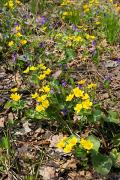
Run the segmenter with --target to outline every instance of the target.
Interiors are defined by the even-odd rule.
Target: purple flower
[[[105,76],[104,82],[105,81],[111,81],[111,78],[113,77],[109,76]]]
[[[72,28],[73,30],[79,32],[80,31],[73,23]]]
[[[63,116],[66,116],[68,113],[67,109],[63,109],[60,111]]]
[[[42,26],[46,23],[47,19],[46,20],[45,16],[41,16],[43,17],[38,17],[36,20],[36,22]]]
[[[80,89],[84,86],[81,84],[79,84],[78,87]]]
[[[92,41],[92,46],[95,46],[96,45],[96,41]]]
[[[61,67],[62,69],[62,64],[61,63],[58,65],[60,69]]]
[[[17,55],[16,53],[13,53],[12,56],[13,61],[16,61]]]
[[[45,48],[45,43],[44,42],[40,42],[39,45],[40,48]]]
[[[62,82],[62,86],[66,87],[67,85],[67,81],[66,83],[63,79]]]
[[[22,19],[27,19],[28,17],[27,13],[26,15],[25,13],[22,17],[24,18]]]
[[[51,89],[50,92],[50,94],[54,94],[54,89]]]
[[[20,23],[15,22],[14,25],[15,27],[20,25],[18,24]]]
[[[120,58],[117,58],[113,60],[116,61],[114,62],[120,63]]]

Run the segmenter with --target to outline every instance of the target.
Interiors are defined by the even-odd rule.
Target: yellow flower
[[[37,105],[36,107],[36,111],[39,112],[44,111],[45,110],[43,106],[41,105]]]
[[[78,114],[82,109],[82,104],[76,104],[76,107],[75,105],[74,109]]]
[[[42,80],[46,78],[46,75],[44,74],[42,74],[37,77],[41,80]]]
[[[24,45],[27,43],[27,40],[23,39],[25,40],[20,40],[20,42],[23,46]]]
[[[83,39],[79,36],[78,36],[74,38],[74,41],[79,42],[83,41],[81,40]]]
[[[13,8],[14,6],[14,4],[12,0],[9,1],[4,5],[7,6],[10,8]]]
[[[14,44],[13,40],[12,42],[11,40],[8,44],[9,47],[13,46]]]
[[[82,102],[82,106],[83,108],[88,110],[89,109],[91,108],[92,104],[92,102],[91,101],[87,99],[88,100],[86,100]]]
[[[96,21],[96,25],[99,25],[101,23],[98,21]]]
[[[86,93],[85,93],[82,98],[84,100],[89,99],[90,98],[88,94]]]
[[[16,37],[21,37],[23,35],[19,32],[17,32],[16,35]]]
[[[75,97],[82,97],[84,92],[85,91],[80,90],[78,87],[73,89],[73,94],[74,92]]]
[[[22,28],[19,26],[17,26],[15,27],[16,31],[18,31]]]
[[[17,92],[18,90],[18,88],[13,88],[9,91],[13,92]]]
[[[44,72],[45,75],[49,75],[51,72],[51,70],[49,68],[45,71]]]
[[[89,6],[90,5],[87,4],[83,5],[83,9],[84,13],[91,11],[90,10]]]
[[[29,73],[30,69],[28,66],[27,69],[22,72],[24,73]]]
[[[16,0],[16,3],[19,5],[23,4],[18,0]]]
[[[96,39],[95,38],[95,36],[91,35],[90,38],[92,40]]]
[[[37,70],[37,67],[33,66],[32,66],[28,69],[32,71]]]
[[[69,12],[65,12],[64,11],[63,16],[68,16],[69,14]]]
[[[60,149],[61,149],[65,146],[65,142],[67,138],[68,137],[63,137],[60,141],[60,142],[56,144],[56,147]]]
[[[70,153],[72,150],[73,146],[71,144],[67,144],[64,149],[65,154],[66,153]]]
[[[97,86],[97,84],[92,83],[88,85],[87,88],[90,89],[98,87]]]
[[[46,66],[42,63],[38,65],[39,68],[43,70],[47,69],[46,68]]]
[[[33,99],[39,98],[37,97],[39,96],[37,92],[35,92],[35,93],[31,95]]]
[[[42,89],[44,92],[49,93],[50,91],[50,87],[47,85],[42,88]]]
[[[65,143],[63,142],[59,142],[56,146],[57,148],[62,149],[65,145]]]
[[[82,138],[81,137],[80,143],[84,149],[89,150],[91,150],[93,148],[93,144],[90,140],[86,140]]]
[[[43,95],[39,97],[37,97],[37,101],[39,102],[43,102],[45,99],[46,101],[47,95]]]
[[[84,80],[81,80],[77,83],[82,85],[86,83],[86,79],[82,79]]]
[[[78,140],[75,136],[73,137],[69,140],[69,144],[71,144],[73,146],[77,144]]]
[[[95,36],[87,34],[86,35],[86,39],[90,40],[94,40],[95,38]]]
[[[49,102],[50,101],[46,100],[42,102],[42,106],[45,108],[48,108],[49,106]]]
[[[21,97],[22,96],[16,93],[12,93],[10,97],[13,101],[17,101],[16,102],[20,100]]]
[[[66,97],[66,101],[71,101],[73,99],[74,95],[75,94],[70,93],[72,94],[70,94]]]

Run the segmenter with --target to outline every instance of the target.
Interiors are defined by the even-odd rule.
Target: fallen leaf
[[[44,167],[41,167],[40,172],[41,177],[42,175],[43,180],[51,180],[56,178],[55,168],[48,166]]]
[[[1,119],[0,117],[0,127],[4,127],[5,120],[3,116]]]
[[[72,158],[69,160],[67,160],[67,162],[63,164],[62,169],[76,169],[77,167],[77,165],[76,165],[78,162],[76,159]]]

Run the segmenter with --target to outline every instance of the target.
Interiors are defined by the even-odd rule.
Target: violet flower
[[[66,116],[68,113],[67,109],[63,109],[60,111],[63,116]]]
[[[17,57],[17,54],[15,53],[13,53],[12,56],[13,61],[15,62]]]
[[[66,87],[67,86],[67,82],[63,80],[61,82],[63,87]]]

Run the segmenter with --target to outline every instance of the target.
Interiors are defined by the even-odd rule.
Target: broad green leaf
[[[118,124],[120,123],[117,112],[110,110],[108,113],[108,118],[105,120],[108,122],[112,122]]]
[[[97,154],[93,153],[92,156],[92,160],[93,166],[96,172],[97,172],[103,175],[107,175],[109,173],[112,166],[112,160],[109,156],[100,154],[100,153]]]
[[[100,141],[94,136],[92,135],[87,138],[92,142],[94,146],[93,147],[93,151],[94,149],[97,153],[98,152],[100,145]]]
[[[93,113],[93,119],[95,122],[100,120],[103,116],[103,112],[102,111],[98,109],[97,111],[96,109]]]
[[[81,158],[85,158],[87,155],[86,151],[80,147],[77,147],[75,150],[75,154],[76,156]]]

